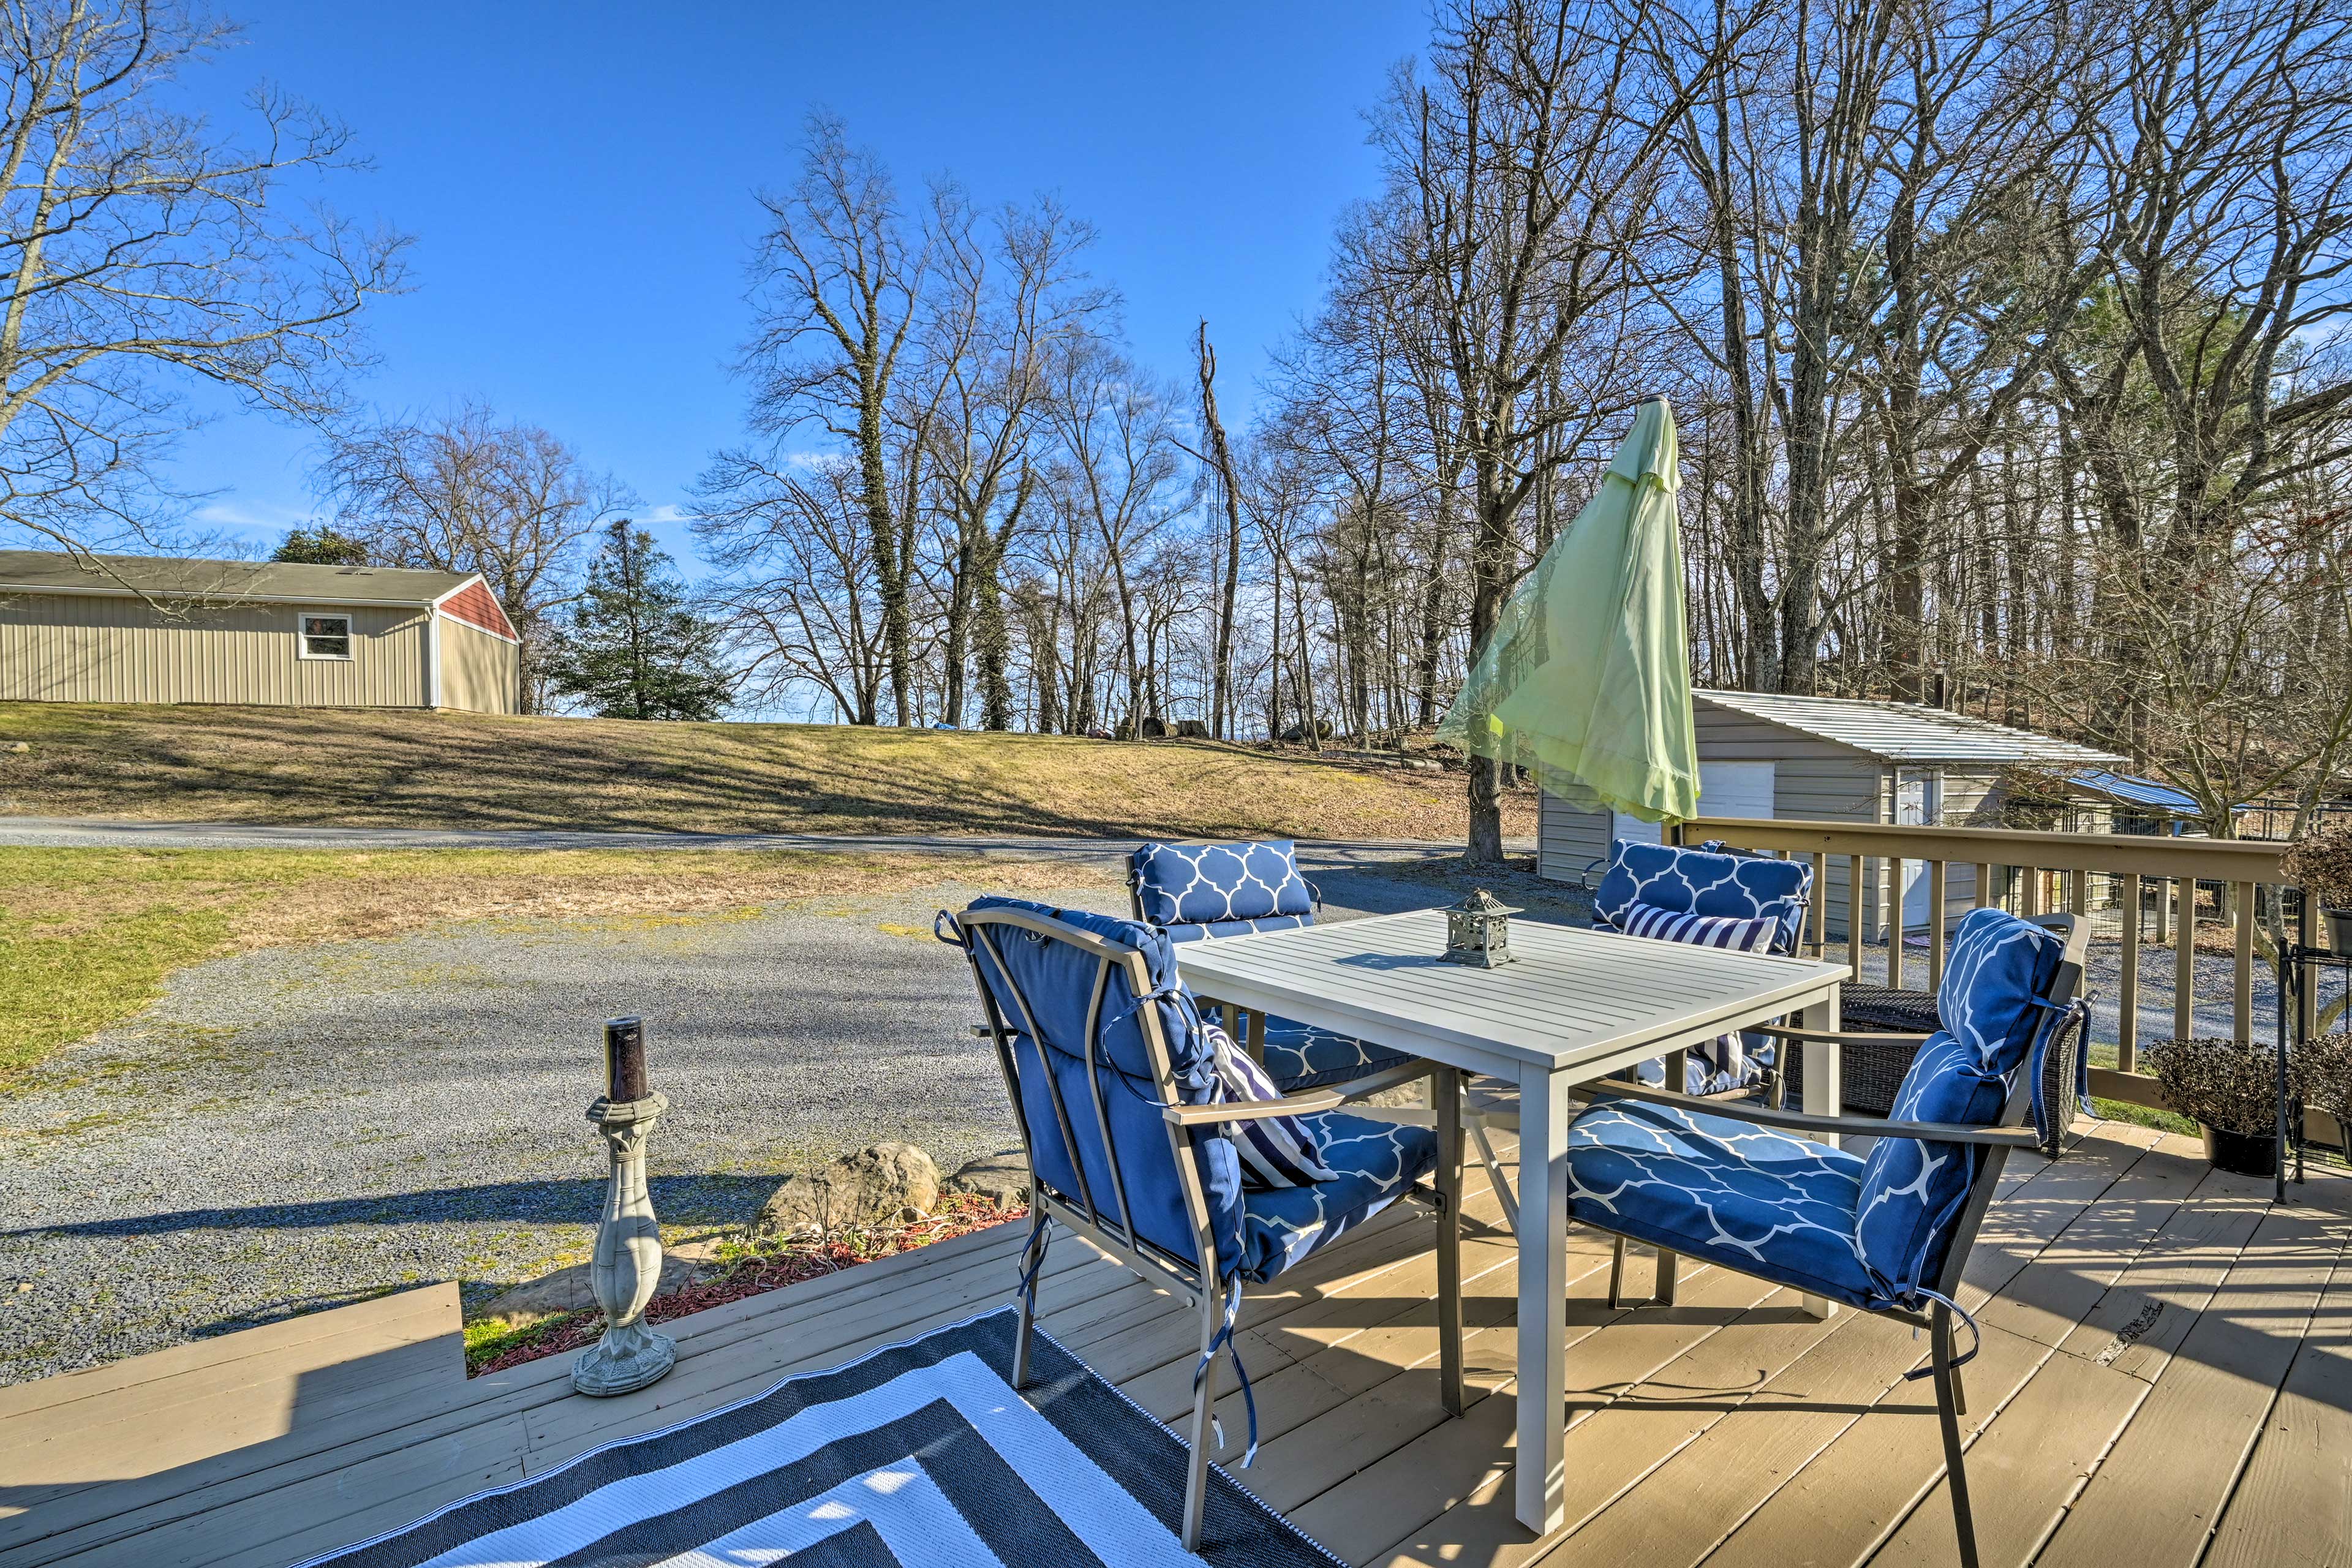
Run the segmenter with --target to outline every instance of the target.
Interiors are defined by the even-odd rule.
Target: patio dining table
[[[1489,970],[1444,962],[1445,913],[1429,910],[1185,944],[1179,966],[1196,995],[1326,1028],[1517,1086],[1519,1091],[1517,1519],[1541,1536],[1564,1525],[1566,1140],[1573,1087],[1738,1028],[1795,1014],[1810,1027],[1835,1029],[1845,964],[1723,951],[1521,920],[1510,927],[1511,963]],[[1808,1108],[1838,1105],[1838,1048],[1817,1041],[1804,1051],[1803,1100]],[[1825,1316],[1832,1304],[1809,1297],[1807,1309]]]

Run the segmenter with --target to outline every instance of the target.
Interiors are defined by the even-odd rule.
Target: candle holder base
[[[593,1397],[607,1397],[629,1393],[655,1383],[673,1368],[677,1359],[676,1342],[638,1321],[608,1330],[599,1342],[580,1355],[573,1363],[572,1380],[576,1393]]]
[[[677,1358],[675,1342],[646,1326],[642,1318],[657,1288],[664,1252],[647,1184],[646,1143],[653,1127],[667,1106],[667,1099],[656,1092],[638,1100],[616,1102],[601,1096],[586,1113],[607,1141],[612,1175],[590,1268],[591,1289],[609,1325],[600,1341],[574,1362],[572,1380],[577,1393],[598,1397],[625,1394],[656,1382],[671,1369]]]

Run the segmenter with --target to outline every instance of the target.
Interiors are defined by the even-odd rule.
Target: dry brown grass
[[[391,936],[448,921],[484,919],[677,917],[739,910],[792,900],[886,894],[961,879],[1013,892],[1117,883],[1118,872],[1103,865],[945,855],[642,850],[162,851],[94,849],[0,849],[0,1015],[10,1026],[0,1037],[0,1082],[59,1047],[147,1006],[173,970],[238,950]]]
[[[1256,836],[1460,841],[1467,826],[1461,773],[1374,767],[1307,754],[1195,742],[1116,742],[1062,737],[771,724],[668,724],[362,710],[15,704],[0,704],[0,812],[21,815],[354,826],[1212,837]],[[1533,792],[1519,793],[1506,806],[1507,834],[1534,833]]]

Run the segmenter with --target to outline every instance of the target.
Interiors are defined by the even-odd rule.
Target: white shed
[[[2053,771],[2118,768],[2126,759],[2088,747],[1933,708],[1893,701],[1776,695],[1704,689],[1693,692],[1702,816],[1998,826],[2001,809],[2000,782],[2006,769],[2021,764]],[[1546,794],[1539,809],[1539,871],[1555,879],[1576,879],[1607,856],[1612,837],[1658,839],[1658,827],[1619,814],[1585,811]],[[1835,855],[1829,862],[1826,908],[1831,935],[1844,937],[1846,861]],[[1927,891],[1922,865],[1906,862],[1905,924],[1925,923]],[[1949,867],[1945,898],[1955,915],[1974,904],[1973,868]],[[1864,899],[1874,928],[1881,920],[1880,866],[1866,868]]]

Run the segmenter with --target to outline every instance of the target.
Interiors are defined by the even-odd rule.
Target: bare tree
[[[847,445],[856,462],[896,723],[912,723],[913,637],[910,601],[914,523],[903,461],[896,479],[888,437],[895,377],[917,320],[933,254],[930,235],[908,229],[891,175],[872,152],[851,146],[840,118],[822,111],[809,117],[803,170],[792,187],[760,197],[770,224],[753,263],[756,332],[742,364],[754,382],[753,428],[776,451],[801,427],[813,423]],[[907,456],[919,461],[920,431]]]
[[[920,395],[925,414],[911,423],[927,433],[930,449],[929,481],[946,517],[948,536],[943,711],[950,723],[966,721],[968,668],[976,661],[984,728],[1010,727],[1009,638],[1001,588],[1003,560],[1031,504],[1037,481],[1032,449],[1047,418],[1050,363],[1060,344],[1085,333],[1115,302],[1108,290],[1088,284],[1076,260],[1092,242],[1092,230],[1046,199],[1027,209],[1008,209],[983,224],[952,186],[935,195],[938,278],[913,374],[933,387]]]
[[[162,499],[152,465],[194,422],[182,397],[191,384],[220,387],[253,407],[314,421],[340,406],[340,374],[365,358],[355,318],[366,299],[401,287],[403,239],[289,201],[289,183],[353,164],[347,131],[316,109],[271,90],[250,96],[251,144],[231,140],[169,98],[173,78],[228,43],[232,32],[177,4],[129,0],[27,0],[0,13],[0,521],[84,558],[106,544],[152,540]]]
[[[520,422],[501,422],[486,405],[469,404],[443,415],[388,419],[333,432],[315,481],[335,506],[337,531],[363,542],[373,563],[454,572],[480,572],[501,602],[520,639],[524,710],[544,711],[546,694],[541,658],[553,610],[574,597],[583,539],[635,502],[632,491],[611,475],[590,469],[575,451],[546,429]]]
[[[1441,8],[1428,83],[1400,76],[1374,125],[1393,191],[1411,214],[1405,258],[1415,296],[1423,300],[1460,427],[1470,487],[1470,637],[1475,647],[1491,633],[1510,588],[1528,564],[1520,536],[1520,510],[1585,444],[1568,430],[1630,409],[1641,389],[1627,385],[1625,298],[1639,287],[1663,190],[1660,151],[1703,76],[1675,83],[1664,103],[1647,96],[1659,79],[1639,69],[1618,18],[1606,8],[1549,0],[1452,0]],[[1489,864],[1501,861],[1500,773],[1491,758],[1470,759],[1468,859]],[[1590,396],[1563,401],[1548,396],[1572,350]]]
[[[860,477],[855,463],[836,458],[787,470],[756,468],[740,455],[715,467],[706,485],[727,501],[705,504],[694,525],[701,552],[721,574],[712,591],[714,607],[723,617],[739,673],[740,690],[756,701],[782,703],[804,686],[825,693],[838,720],[858,724],[877,724],[887,662],[879,622],[868,608],[875,598],[872,558]]]

